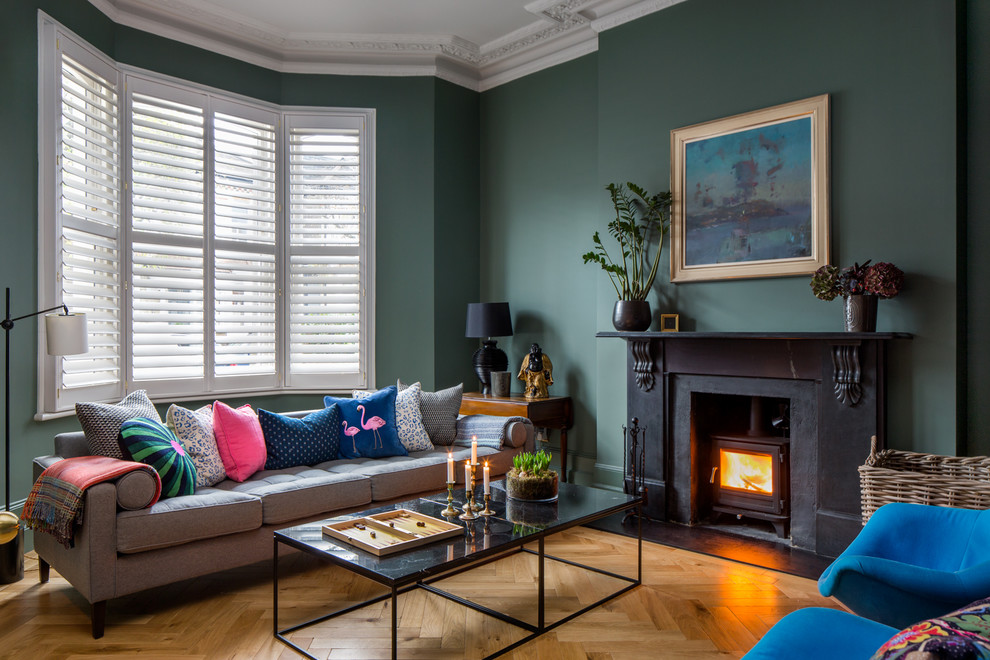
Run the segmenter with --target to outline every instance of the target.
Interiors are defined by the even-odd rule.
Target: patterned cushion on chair
[[[456,386],[435,392],[422,391],[420,406],[424,426],[433,445],[449,446],[453,444],[456,434],[456,423],[461,403],[463,392],[463,383]],[[410,387],[398,380],[397,385],[400,392]]]
[[[138,390],[129,394],[117,404],[93,403],[75,403],[75,410],[88,444],[91,454],[127,460],[118,442],[118,436],[123,422],[129,419],[141,417],[161,422],[159,414],[144,390]]]
[[[123,422],[119,434],[120,445],[134,460],[150,466],[160,475],[162,484],[161,499],[165,498],[193,494],[196,487],[196,474],[194,465],[185,452],[175,435],[160,421],[144,418],[135,418]]]
[[[949,614],[917,623],[899,632],[876,651],[870,660],[990,660],[990,598],[979,600]]]

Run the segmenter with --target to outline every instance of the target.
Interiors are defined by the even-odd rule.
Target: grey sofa
[[[116,481],[97,484],[86,491],[82,522],[75,532],[73,548],[66,549],[50,535],[36,531],[33,544],[40,558],[40,582],[47,582],[50,566],[66,579],[92,604],[92,637],[103,637],[107,600],[143,590],[272,558],[274,530],[328,517],[442,490],[446,485],[448,449],[459,462],[470,457],[470,449],[454,446],[389,458],[341,460],[281,470],[258,472],[242,484],[227,479],[212,487],[197,489],[194,495],[166,499],[144,508],[154,490],[154,479],[143,471],[134,471]],[[534,450],[534,431],[528,420],[508,423],[500,448],[478,447],[479,458],[489,462],[493,477],[507,472],[516,453]],[[61,459],[90,453],[82,431],[56,435],[54,455],[34,458],[35,481],[46,467]],[[454,470],[463,482],[463,469]]]

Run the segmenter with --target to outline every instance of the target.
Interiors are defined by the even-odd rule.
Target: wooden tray
[[[454,537],[464,533],[464,526],[437,519],[418,512],[405,509],[401,509],[324,525],[322,529],[324,534],[333,537],[379,556],[395,553],[443,539]]]

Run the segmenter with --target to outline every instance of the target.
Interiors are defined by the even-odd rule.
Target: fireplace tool
[[[623,518],[623,523],[631,517],[639,515],[641,519],[652,521],[650,517],[643,512],[648,504],[648,489],[645,483],[645,433],[646,427],[640,427],[638,418],[633,416],[630,428],[622,427],[623,433],[625,470],[623,484],[624,493],[642,496],[642,505],[638,509],[629,509]],[[630,479],[626,479],[627,475]]]

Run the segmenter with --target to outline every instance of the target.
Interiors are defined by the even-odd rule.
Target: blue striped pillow
[[[161,422],[146,418],[132,418],[122,424],[119,435],[120,446],[124,454],[131,456],[134,460],[148,465],[155,469],[161,478],[162,486],[161,498],[173,497],[193,494],[196,486],[196,471],[191,459],[187,455],[175,435]]]

